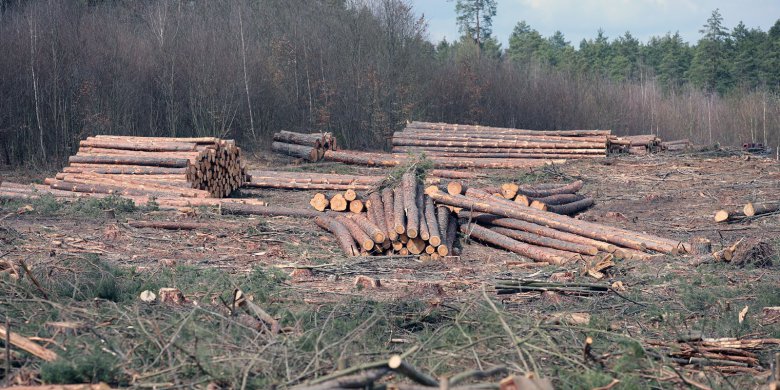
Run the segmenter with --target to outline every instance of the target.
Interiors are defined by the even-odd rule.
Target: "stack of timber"
[[[480,158],[458,157],[430,156],[426,155],[427,159],[431,161],[436,169],[531,169],[553,164],[562,164],[567,161],[563,159],[546,160],[542,159],[508,158]],[[393,167],[407,164],[417,157],[409,154],[397,154],[350,151],[326,151],[324,155],[325,160],[366,166]]]
[[[609,154],[627,154],[644,155],[661,151],[663,149],[661,139],[652,134],[646,134],[644,135],[637,135],[620,137],[614,136],[609,136]]]
[[[224,140],[211,137],[183,138],[118,136],[100,135],[81,141],[77,154],[69,158],[70,165],[54,177],[44,181],[54,190],[136,196],[151,195],[165,197],[175,196],[195,198],[213,197],[218,198],[225,197],[243,184],[244,170],[240,158],[240,150],[232,140]]]
[[[533,208],[507,199],[501,199],[481,189],[469,188],[465,191],[465,195],[452,195],[440,190],[437,186],[428,186],[425,193],[438,204],[452,207],[457,210],[460,218],[460,232],[478,240],[521,255],[534,261],[552,264],[563,264],[575,260],[597,261],[611,255],[620,258],[645,260],[655,253],[676,254],[691,252],[691,244],[652,235],[575,219],[571,217]]]
[[[531,185],[520,185],[513,183],[504,183],[499,187],[492,187],[482,188],[482,190],[500,199],[505,199],[536,209],[564,215],[574,215],[591,207],[594,203],[593,198],[578,194],[584,184],[580,179],[569,184],[553,183],[546,183]],[[463,187],[450,183],[447,187],[447,192],[451,195],[463,194]]]
[[[435,260],[445,256],[460,255],[460,248],[457,238],[457,217],[449,207],[435,205],[432,198],[425,195],[422,186],[414,172],[406,172],[398,185],[393,188],[389,187],[373,192],[361,203],[361,210],[351,208],[355,201],[344,200],[345,194],[338,193],[329,199],[322,199],[318,193],[312,200],[312,205],[318,210],[326,208],[320,206],[321,202],[329,202],[330,211],[316,217],[315,221],[319,226],[333,234],[344,253],[349,256],[390,255],[418,255],[422,258]],[[351,212],[344,212],[348,206]]]
[[[660,144],[662,150],[669,151],[683,151],[691,149],[693,145],[689,139],[680,139],[682,140],[666,141],[662,141]]]
[[[604,158],[607,152],[607,137],[611,135],[611,130],[529,130],[468,125],[420,122],[410,122],[403,131],[394,133],[392,140],[394,153],[423,153],[431,157],[458,158],[489,158],[510,160],[515,159],[567,159]]]
[[[361,191],[368,191],[378,186],[385,180],[387,176],[371,175],[355,175],[309,172],[293,172],[262,170],[247,171],[244,187],[249,188],[266,188],[296,190],[325,190],[342,191],[346,190]],[[442,170],[431,170],[425,183],[433,184],[440,182],[444,178],[469,179],[475,179],[480,176],[471,172],[465,172]]]
[[[323,157],[326,150],[336,151],[337,147],[337,142],[335,137],[330,133],[298,133],[283,130],[273,135],[272,151],[303,159],[312,162],[320,161]]]

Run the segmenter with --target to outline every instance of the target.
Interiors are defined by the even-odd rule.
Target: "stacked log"
[[[199,198],[210,197],[221,198],[227,196],[243,184],[244,170],[240,158],[240,150],[233,141],[210,137],[188,138],[143,137],[98,135],[81,141],[77,154],[69,158],[70,165],[54,177],[46,180],[51,189],[78,192],[136,196],[151,195],[162,197],[174,196]]]
[[[487,187],[481,189],[499,199],[512,201],[525,206],[564,215],[574,215],[591,207],[594,203],[593,198],[578,194],[584,183],[579,180],[567,184],[547,183],[532,185],[518,185],[514,183],[504,183],[497,187]],[[458,181],[451,181],[441,188],[451,195],[465,194],[467,187]]]
[[[661,139],[652,134],[643,134],[645,135],[622,136],[623,137],[614,136],[610,136],[608,142],[609,147],[608,148],[610,154],[628,154],[643,155],[651,153],[655,153],[663,150]]]
[[[457,241],[457,218],[449,208],[436,206],[431,198],[426,195],[414,172],[407,172],[401,179],[400,183],[393,188],[388,187],[371,193],[363,200],[364,209],[359,211],[353,210],[336,210],[330,200],[330,210],[324,214],[328,221],[318,221],[319,226],[335,234],[341,248],[348,256],[395,255],[413,255],[435,260],[447,256],[460,255],[460,247]],[[318,194],[312,200],[312,205],[319,210],[319,206],[315,206],[315,199],[320,199],[326,195]],[[340,193],[335,195],[343,198],[344,194]],[[334,226],[339,223],[343,229]]]
[[[551,160],[518,158],[476,158],[432,156],[428,158],[436,169],[531,169],[553,164],[564,164],[566,159],[555,159]],[[396,154],[349,151],[325,151],[324,160],[360,165],[383,167],[393,167],[407,164],[412,157],[407,154]]]
[[[403,131],[394,133],[392,140],[394,153],[424,153],[430,157],[453,158],[479,158],[512,159],[568,159],[601,158],[606,157],[607,147],[607,137],[612,133],[608,130],[529,130],[439,123],[411,122]]]
[[[295,172],[260,170],[253,170],[246,173],[244,187],[251,188],[270,188],[274,189],[340,191],[348,190],[361,191],[368,191],[379,186],[386,176],[372,175],[358,175],[332,174],[313,172]],[[474,179],[479,176],[470,172],[466,172],[439,170],[432,170],[426,179],[426,184],[435,184],[441,182],[443,178]]]
[[[663,150],[670,151],[682,151],[687,150],[693,147],[693,145],[689,139],[682,139],[680,140],[666,141],[661,141],[660,145]]]
[[[336,138],[330,133],[299,133],[282,130],[282,131],[275,133],[273,137],[272,150],[279,153],[303,159],[312,162],[319,161],[323,157],[325,150],[337,150],[337,144]]]
[[[533,208],[507,199],[501,199],[485,191],[472,188],[467,189],[464,195],[449,195],[435,186],[429,186],[425,191],[436,203],[457,209],[460,219],[460,231],[464,234],[503,249],[517,253],[534,261],[555,264],[562,264],[576,259],[595,260],[592,256],[598,256],[602,253],[628,259],[647,259],[654,253],[678,254],[691,252],[690,244],[652,235],[575,219],[571,217]]]

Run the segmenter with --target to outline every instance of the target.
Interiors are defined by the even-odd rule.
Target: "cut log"
[[[350,233],[345,226],[334,219],[329,217],[320,215],[314,218],[315,223],[322,228],[332,233],[336,239],[343,252],[348,256],[358,256],[360,252],[355,245],[355,242]]]
[[[586,198],[581,200],[565,204],[559,205],[547,205],[547,210],[554,213],[564,215],[573,215],[589,208],[594,204],[594,200],[591,198]]]
[[[573,194],[577,192],[582,188],[584,183],[580,180],[556,188],[544,189],[537,189],[530,187],[523,186],[518,189],[518,193],[534,198],[541,198],[554,195],[561,194]]]
[[[599,252],[596,247],[564,241],[523,231],[499,227],[491,227],[490,230],[519,241],[534,245],[587,255],[595,255]]]
[[[423,241],[428,241],[430,237],[430,233],[428,227],[426,219],[425,208],[425,195],[422,186],[419,184],[416,193],[416,205],[419,215],[419,236]]]
[[[569,259],[552,252],[542,247],[526,244],[503,235],[491,230],[478,225],[461,224],[460,231],[467,236],[471,236],[479,240],[528,258],[536,262],[546,262],[552,264],[561,265],[567,263]]]
[[[510,200],[514,199],[519,189],[519,185],[512,183],[503,183],[500,188],[502,197]]]
[[[715,214],[715,222],[720,223],[725,222],[729,222],[744,216],[744,212],[723,210],[718,210]]]
[[[359,199],[356,199],[349,202],[349,210],[354,213],[360,213],[364,211],[365,209],[365,205],[363,201]]]
[[[343,211],[347,210],[348,204],[344,197],[342,193],[335,193],[331,198],[329,202],[330,209],[334,211]]]
[[[404,207],[406,219],[406,226],[405,233],[410,238],[416,238],[418,235],[420,227],[419,212],[417,208],[417,184],[415,174],[411,172],[407,172],[402,177],[402,189],[404,200]]]
[[[368,213],[373,217],[368,219],[373,222],[379,227],[383,234],[386,239],[389,239],[389,229],[387,228],[384,205],[382,201],[381,192],[374,192],[369,195],[368,204]]]
[[[406,247],[410,253],[414,255],[418,255],[424,252],[426,245],[425,241],[420,238],[421,237],[417,237],[411,239],[407,242]]]
[[[348,201],[352,201],[357,199],[357,192],[353,189],[347,189],[344,193],[344,199],[346,199]]]
[[[442,240],[435,207],[433,201],[430,197],[425,196],[425,217],[426,223],[428,228],[429,236],[428,242],[434,247],[438,247],[442,244]]]
[[[395,232],[400,235],[404,235],[406,231],[405,208],[404,209],[405,201],[405,197],[402,188],[397,186],[393,190],[394,193],[393,198],[393,224]]]
[[[352,237],[360,246],[364,251],[371,251],[376,243],[373,240],[354,220],[343,215],[330,215],[328,216],[333,217],[339,222],[346,227]]]
[[[330,202],[326,196],[322,193],[316,193],[310,201],[310,205],[316,210],[321,212],[329,207]]]
[[[382,244],[387,238],[379,227],[367,219],[366,214],[351,214],[349,217],[353,219],[361,228],[365,232],[373,239],[376,244]]]
[[[395,203],[394,197],[394,193],[393,189],[388,187],[383,189],[381,193],[382,203],[384,210],[384,217],[385,227],[387,231],[388,235],[388,239],[391,241],[396,241],[398,238],[398,234],[395,229],[394,212],[393,208]]]
[[[776,204],[768,203],[758,204],[752,203],[748,203],[744,206],[743,213],[749,217],[758,215],[772,213],[776,212],[780,210],[780,203]]]
[[[181,168],[186,168],[189,164],[189,160],[181,158],[145,157],[124,156],[71,156],[69,159],[69,163],[96,164],[130,165],[164,167]]]
[[[303,145],[319,149],[323,147],[323,139],[322,134],[305,134],[281,130],[281,131],[273,135],[273,140],[283,143],[292,144]]]
[[[559,205],[566,204],[579,201],[585,199],[585,195],[573,194],[567,194],[561,194],[551,195],[546,197],[533,199],[535,201],[537,201],[546,205]],[[517,197],[526,197],[523,195],[519,195]],[[523,204],[521,200],[517,202]],[[517,201],[517,198],[515,200]]]
[[[448,193],[452,195],[456,194],[460,194],[464,193],[464,187],[462,183],[458,181],[450,181],[447,185],[446,189]]]
[[[147,228],[171,230],[185,230],[208,229],[212,224],[194,222],[176,221],[128,221],[128,225],[137,228]]]
[[[318,149],[313,147],[279,142],[272,142],[272,151],[303,159],[312,162],[316,162],[320,158],[319,154]]]

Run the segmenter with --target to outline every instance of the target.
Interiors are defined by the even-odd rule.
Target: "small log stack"
[[[227,196],[243,184],[244,170],[240,158],[240,150],[233,141],[209,137],[189,138],[143,137],[98,135],[81,141],[77,154],[69,158],[69,165],[53,178],[46,179],[45,183],[55,190],[135,196],[152,195],[162,197],[221,198]]]
[[[608,130],[529,130],[472,125],[420,122],[410,122],[403,131],[394,133],[392,140],[394,153],[424,153],[430,157],[453,158],[490,158],[510,160],[517,159],[566,159],[605,158],[607,151],[607,138],[612,132]]]
[[[661,139],[652,134],[646,134],[644,135],[640,135],[624,136],[620,137],[616,136],[610,136],[608,142],[609,147],[608,148],[610,154],[626,154],[645,155],[651,153],[655,153],[663,150]]]
[[[514,183],[504,183],[498,187],[487,187],[481,189],[499,199],[512,201],[532,208],[564,215],[574,215],[589,208],[594,204],[594,200],[590,197],[578,194],[584,183],[579,180],[568,184],[548,183],[529,185],[518,185]],[[464,195],[467,188],[461,181],[451,181],[445,186],[439,188],[451,195]]]
[[[330,196],[320,193],[316,194],[310,203],[314,208],[321,211],[328,207],[332,210],[325,213],[318,225],[334,234],[342,250],[347,256],[392,255],[418,255],[422,258],[435,260],[445,256],[460,255],[460,246],[457,240],[457,218],[450,208],[435,205],[432,199],[424,194],[422,185],[418,181],[414,172],[407,172],[395,188],[386,188],[373,192],[360,202],[360,207],[353,207],[354,203],[360,200],[345,192]],[[343,229],[336,226],[341,225]]]
[[[279,153],[288,155],[306,160],[310,162],[315,162],[321,160],[326,150],[337,150],[337,139],[330,133],[300,133],[283,130],[273,135],[272,150]]]
[[[563,264],[576,259],[584,259],[588,261],[598,261],[592,256],[605,256],[610,255],[621,258],[644,260],[650,258],[652,253],[678,254],[691,252],[691,244],[652,235],[575,219],[571,217],[533,208],[507,199],[503,199],[483,190],[470,188],[465,191],[465,195],[452,195],[440,190],[438,186],[428,186],[426,192],[436,203],[457,209],[460,220],[460,231],[464,234],[503,249],[517,253],[534,261],[555,264]]]

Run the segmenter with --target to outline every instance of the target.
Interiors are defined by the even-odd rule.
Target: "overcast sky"
[[[650,37],[678,31],[689,43],[694,43],[702,36],[698,31],[714,9],[719,8],[724,20],[724,25],[730,28],[742,21],[749,27],[759,27],[766,32],[780,17],[780,0],[498,0],[497,15],[494,19],[493,32],[506,49],[508,38],[517,22],[524,20],[546,38],[559,29],[576,48],[583,38],[590,39],[596,36],[598,29],[602,27],[610,41],[628,31],[645,43]],[[437,42],[446,37],[450,42],[460,36],[455,21],[455,0],[411,0],[417,14],[424,14],[428,22],[430,40]]]

